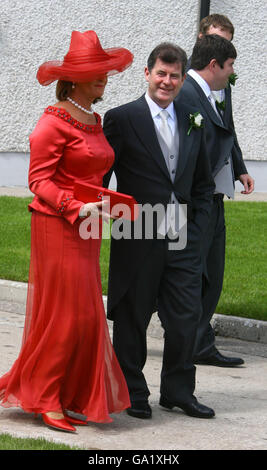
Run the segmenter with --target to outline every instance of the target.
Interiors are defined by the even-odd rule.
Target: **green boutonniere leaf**
[[[236,73],[234,73],[230,75],[228,79],[228,84],[229,86],[232,85],[234,86],[238,77]]]
[[[216,100],[216,105],[217,109],[221,111],[225,111],[225,100],[224,100],[220,102]]]

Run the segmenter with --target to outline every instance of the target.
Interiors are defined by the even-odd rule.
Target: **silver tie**
[[[166,110],[162,110],[159,114],[161,118],[161,122],[159,130],[162,137],[166,143],[169,149],[172,147],[173,141],[173,136],[170,127],[168,123],[168,113]]]

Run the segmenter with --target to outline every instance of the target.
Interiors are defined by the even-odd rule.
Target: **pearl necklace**
[[[76,107],[87,114],[89,114],[89,115],[94,113],[94,111],[90,110],[87,109],[83,107],[69,97],[67,97],[67,100],[70,102]]]

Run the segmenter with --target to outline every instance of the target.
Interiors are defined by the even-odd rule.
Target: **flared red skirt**
[[[101,239],[83,239],[79,233],[80,222],[78,219],[73,226],[63,218],[32,212],[31,233],[31,257],[26,314],[22,344],[19,356],[10,371],[0,378],[0,399],[3,406],[19,406],[29,412],[41,413],[65,409],[85,415],[89,421],[100,422],[111,422],[110,413],[119,412],[130,406],[128,391],[126,383],[113,349],[110,338],[103,304],[99,260]]]

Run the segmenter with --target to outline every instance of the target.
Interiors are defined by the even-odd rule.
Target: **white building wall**
[[[143,71],[149,53],[161,41],[171,41],[177,43],[190,55],[197,35],[199,3],[197,0],[170,0],[166,1],[132,0],[41,0],[1,0],[0,13],[0,53],[1,75],[0,112],[0,185],[8,184],[8,177],[2,172],[16,169],[25,176],[25,169],[17,167],[16,160],[21,157],[27,166],[29,148],[28,137],[46,106],[55,103],[55,84],[45,87],[40,86],[35,77],[39,65],[46,60],[61,59],[68,52],[71,30],[84,31],[90,29],[95,29],[104,48],[120,46],[129,48],[135,55],[134,63],[128,70],[109,79],[103,102],[97,105],[95,109],[103,116],[106,110],[136,98],[142,94],[146,88]],[[263,106],[267,93],[265,82],[266,66],[264,62],[264,25],[266,25],[266,3],[258,0],[232,2],[231,0],[211,0],[210,12],[226,14],[234,24],[236,29],[234,41],[238,54],[236,69],[239,78],[233,90],[233,101],[235,120],[240,145],[246,160],[267,160],[265,149],[264,128],[265,111]],[[16,175],[12,174],[12,181],[18,181]],[[1,173],[6,183],[1,181]]]
[[[35,78],[38,66],[45,60],[62,59],[68,50],[72,30],[84,31],[90,29],[96,31],[104,48],[119,46],[129,48],[135,56],[135,61],[131,68],[123,73],[110,78],[105,94],[104,103],[97,106],[97,111],[103,114],[105,110],[138,97],[143,91],[146,85],[143,72],[147,57],[155,45],[164,40],[176,41],[190,50],[195,38],[197,27],[198,1],[190,0],[186,2],[173,0],[169,1],[99,0],[31,0],[2,0],[2,29],[1,33],[3,45],[1,57],[2,78],[1,110],[0,151],[19,152],[28,150],[28,136],[46,105],[55,103],[55,84],[43,88]]]
[[[267,73],[266,60],[266,50],[267,4],[265,1],[257,0],[240,0],[236,1],[226,0],[211,0],[210,5],[210,13],[220,13],[226,15],[232,22],[235,28],[235,32],[233,42],[237,50],[238,55],[235,64],[235,71],[239,77],[235,85],[232,89],[233,100],[234,120],[240,146],[242,148],[244,160],[263,160],[267,161],[266,142],[266,114],[264,110],[264,105],[267,99],[267,86],[266,77]]]

